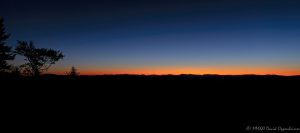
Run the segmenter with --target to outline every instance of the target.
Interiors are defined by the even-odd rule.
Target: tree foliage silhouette
[[[67,75],[72,76],[72,77],[79,76],[79,74],[77,70],[73,65],[70,71],[71,72],[67,72]]]
[[[20,55],[25,57],[25,60],[28,62],[22,65],[23,69],[24,67],[25,73],[31,74],[29,75],[33,76],[39,76],[42,72],[47,70],[56,62],[63,58],[64,56],[62,53],[62,52],[51,49],[41,48],[36,48],[33,43],[32,41],[28,42],[22,41],[18,41],[18,45],[15,49],[15,52]]]
[[[5,45],[6,40],[8,39],[10,35],[8,33],[7,35],[5,29],[4,25],[4,21],[3,18],[0,18],[0,73],[7,71],[12,67],[6,62],[9,60],[13,60],[15,58],[15,54],[13,53],[11,49],[13,48],[10,47]]]

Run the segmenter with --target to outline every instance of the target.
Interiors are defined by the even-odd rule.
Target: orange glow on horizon
[[[281,75],[285,76],[300,75],[300,70],[298,69],[289,69],[267,68],[232,68],[234,67],[228,68],[207,68],[185,67],[162,67],[160,68],[138,68],[116,69],[98,69],[80,70],[79,68],[78,72],[82,75],[103,75],[108,74],[106,75],[123,74],[127,74],[148,75],[165,75],[170,74],[174,75],[187,74],[198,74],[196,75],[209,74],[230,75],[241,75],[246,74],[267,75]],[[53,70],[48,72],[61,75],[65,75],[68,70],[56,70],[58,71]]]

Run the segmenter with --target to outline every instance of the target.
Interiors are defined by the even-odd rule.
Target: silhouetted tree
[[[67,75],[72,76],[72,77],[79,76],[79,73],[78,73],[76,68],[75,68],[73,65],[70,71],[71,72],[67,72]]]
[[[63,58],[64,56],[62,53],[62,52],[51,49],[41,48],[36,48],[33,43],[32,41],[28,42],[22,41],[18,41],[18,45],[15,49],[15,52],[20,55],[25,57],[25,61],[29,61],[23,65],[22,66],[27,73],[33,76],[38,76],[42,73],[41,72],[45,71],[49,69],[51,65],[55,64],[55,62],[56,62]]]
[[[13,60],[15,56],[16,55],[12,52],[11,47],[7,46],[5,46],[5,42],[9,37],[11,35],[7,34],[6,33],[4,25],[4,21],[3,18],[0,18],[0,73],[5,72],[10,69],[11,66],[6,62],[9,60]]]
[[[13,76],[21,76],[22,75],[21,68],[22,67],[16,66],[11,66],[10,70],[10,74]]]

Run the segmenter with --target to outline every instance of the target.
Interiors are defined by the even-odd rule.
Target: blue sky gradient
[[[96,70],[100,73],[107,69],[142,68],[147,67],[150,72],[153,67],[216,67],[222,69],[222,67],[248,67],[257,69],[262,68],[273,68],[291,70],[296,74],[300,74],[300,53],[300,1],[294,0],[211,0],[204,1],[186,0],[108,0],[95,1],[91,0],[74,1],[60,0],[46,0],[42,1],[34,0],[23,1],[19,0],[1,0],[0,11],[0,16],[4,17],[7,30],[12,35],[8,42],[12,46],[16,46],[16,40],[33,40],[38,47],[47,47],[61,50],[65,53],[66,58],[53,67],[51,71],[66,71],[73,65],[83,71]],[[16,64],[22,63],[22,59],[17,59]]]

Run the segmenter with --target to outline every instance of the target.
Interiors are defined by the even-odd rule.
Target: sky
[[[268,74],[291,75],[300,75],[300,0],[295,0],[42,0],[0,0],[0,15],[5,19],[6,31],[11,34],[7,45],[17,46],[17,40],[33,41],[37,47],[53,48],[62,51],[66,57],[50,68],[47,73],[65,74],[72,66],[76,67],[81,74],[86,75],[109,74],[228,74],[232,75],[241,74]],[[24,64],[22,57],[17,57],[13,64]]]

